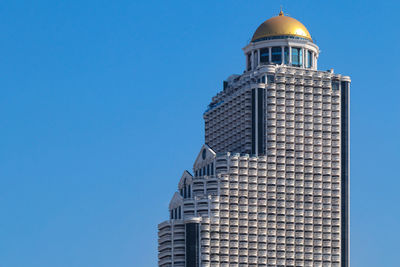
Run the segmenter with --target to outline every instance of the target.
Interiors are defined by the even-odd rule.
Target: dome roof
[[[291,36],[303,38],[313,41],[312,40],[311,36],[307,29],[302,23],[295,19],[284,15],[282,11],[281,11],[278,16],[270,18],[260,25],[255,32],[252,38],[252,42],[265,38],[279,36]]]

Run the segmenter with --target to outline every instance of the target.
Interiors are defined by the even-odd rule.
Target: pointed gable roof
[[[192,182],[193,176],[186,170],[185,170],[182,175],[178,185],[179,190],[180,189],[186,184],[190,184]]]
[[[170,202],[169,206],[169,210],[171,210],[177,207],[182,205],[183,203],[183,199],[181,195],[177,192],[175,192]]]
[[[204,144],[201,149],[194,163],[193,168],[196,169],[209,163],[214,159],[216,155],[215,151],[210,148],[207,144]]]

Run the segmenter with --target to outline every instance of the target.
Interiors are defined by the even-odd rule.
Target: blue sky
[[[157,224],[168,217],[167,206],[184,169],[190,169],[204,139],[202,114],[212,96],[221,89],[223,79],[234,73],[242,73],[245,60],[241,48],[245,46],[260,23],[279,12],[280,4],[284,11],[304,23],[321,49],[319,68],[323,70],[334,68],[336,72],[352,76],[351,101],[351,261],[353,267],[398,266],[400,211],[399,139],[400,127],[399,89],[400,59],[398,30],[400,6],[398,1],[216,1],[21,1],[16,0],[0,2],[0,267],[54,267],[157,266]]]

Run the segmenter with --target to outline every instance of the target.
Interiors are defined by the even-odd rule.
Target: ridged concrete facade
[[[348,104],[350,78],[328,71],[319,71],[314,68],[295,67],[275,64],[256,64],[242,75],[234,75],[224,82],[224,89],[215,96],[204,114],[206,141],[195,161],[192,174],[184,171],[169,207],[170,219],[159,225],[159,267],[240,266],[348,266],[349,224],[348,125],[349,121]]]

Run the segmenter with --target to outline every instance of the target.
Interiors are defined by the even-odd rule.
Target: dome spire
[[[282,6],[280,6],[280,9],[279,16],[284,16],[283,9],[282,11]]]

